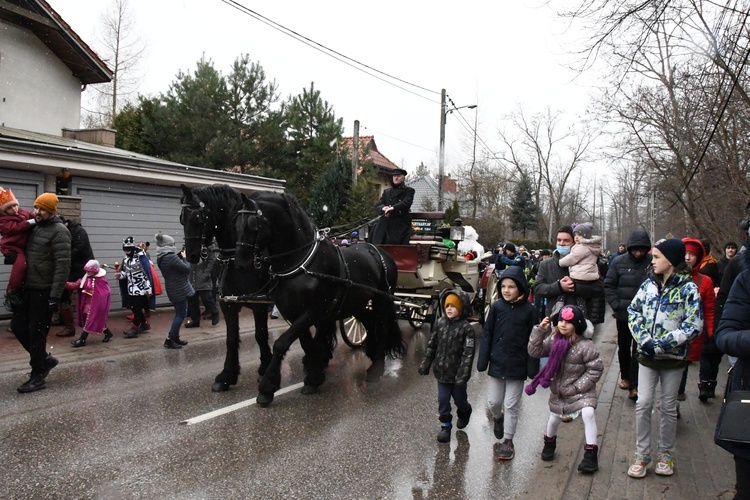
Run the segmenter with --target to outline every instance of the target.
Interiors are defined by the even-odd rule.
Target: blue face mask
[[[568,255],[570,253],[571,247],[567,246],[563,246],[557,245],[556,248],[557,252],[562,256]]]

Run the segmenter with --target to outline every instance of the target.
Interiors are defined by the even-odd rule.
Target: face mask
[[[561,256],[564,256],[569,254],[571,249],[571,247],[557,245],[556,249]]]

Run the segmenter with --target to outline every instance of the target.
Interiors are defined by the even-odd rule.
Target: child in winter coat
[[[100,334],[104,333],[103,343],[109,342],[112,337],[112,333],[108,328],[106,324],[110,309],[111,297],[111,290],[106,277],[106,272],[97,260],[92,259],[87,262],[83,268],[86,273],[84,277],[74,282],[66,282],[66,290],[78,290],[77,311],[78,324],[83,330],[79,338],[71,343],[76,348],[85,346],[87,337],[91,333]]]
[[[419,369],[420,375],[427,375],[434,362],[433,371],[438,383],[439,420],[442,425],[437,437],[438,442],[450,442],[452,427],[451,396],[457,408],[457,428],[462,429],[467,426],[473,409],[468,401],[467,384],[471,374],[475,349],[474,329],[466,319],[470,306],[469,296],[464,292],[459,290],[446,290],[439,299],[445,315],[436,321],[428,341],[424,357]]]
[[[533,395],[538,385],[550,388],[549,406],[551,411],[544,437],[544,447],[540,458],[545,461],[551,461],[554,457],[558,427],[563,416],[576,417],[580,414],[584,422],[585,444],[584,458],[578,467],[579,472],[592,473],[598,470],[598,460],[597,429],[594,412],[598,401],[596,385],[603,372],[603,364],[597,348],[592,341],[583,336],[587,326],[583,312],[576,306],[570,305],[564,307],[551,318],[557,326],[550,334],[550,317],[545,317],[543,321],[533,329],[528,346],[528,353],[535,358],[549,357],[545,366],[525,389],[526,394]]]
[[[516,430],[524,381],[538,372],[538,360],[529,357],[527,347],[532,329],[536,323],[536,309],[528,299],[528,286],[522,269],[516,266],[505,268],[500,277],[500,298],[493,303],[485,323],[478,354],[477,368],[480,373],[488,369],[489,381],[489,405],[494,421],[493,431],[496,438],[502,441],[498,455],[498,460],[510,460],[514,458],[514,446],[513,439]],[[530,367],[530,361],[535,365],[536,369]]]
[[[573,232],[575,244],[572,246],[569,254],[559,259],[559,266],[569,268],[569,276],[576,282],[586,282],[590,286],[595,285],[599,281],[600,275],[598,267],[599,257],[601,250],[601,236],[592,236],[593,226],[589,223],[581,223],[574,227]],[[586,314],[586,297],[577,297],[577,306]]]
[[[10,311],[14,305],[20,305],[20,292],[25,279],[26,271],[26,264],[25,249],[31,226],[37,222],[32,213],[20,207],[18,202],[11,190],[0,187],[0,252],[4,255],[6,264],[12,264],[11,271],[6,291],[5,306]]]
[[[661,417],[658,446],[658,457],[655,471],[657,475],[670,476],[674,471],[673,453],[675,448],[677,425],[677,396],[682,373],[686,365],[690,343],[703,329],[703,320],[699,290],[688,274],[685,259],[685,245],[681,240],[672,238],[658,242],[652,251],[652,273],[640,287],[628,309],[628,318],[630,329],[638,347],[639,381],[636,409],[636,451],[628,471],[629,477],[640,478],[645,477],[651,458],[651,420],[657,383],[661,383],[660,399]]]
[[[125,256],[120,267],[115,263],[116,272],[115,279],[120,280],[121,288],[127,296],[129,306],[133,314],[133,324],[123,335],[127,338],[137,338],[141,332],[150,331],[150,325],[145,317],[145,313],[150,307],[150,299],[154,293],[151,263],[144,251],[137,247],[132,235],[123,239],[123,249]]]

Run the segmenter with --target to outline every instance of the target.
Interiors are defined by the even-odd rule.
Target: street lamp
[[[471,109],[475,109],[478,105],[469,105],[457,107],[453,107],[452,109],[447,109],[446,102],[446,90],[442,88],[441,95],[440,137],[439,164],[438,197],[438,211],[442,213],[444,202],[444,179],[445,157],[445,129],[447,114],[460,109],[466,108]]]

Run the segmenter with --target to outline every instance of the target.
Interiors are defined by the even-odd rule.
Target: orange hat
[[[57,211],[57,206],[59,201],[57,196],[53,193],[45,192],[37,197],[35,201],[33,206],[41,208],[54,215]]]
[[[8,208],[14,205],[19,204],[13,193],[11,189],[6,190],[0,187],[0,212],[4,212]]]
[[[460,313],[462,312],[463,304],[462,300],[457,294],[453,293],[448,293],[444,301],[444,307],[451,305],[455,307]]]

